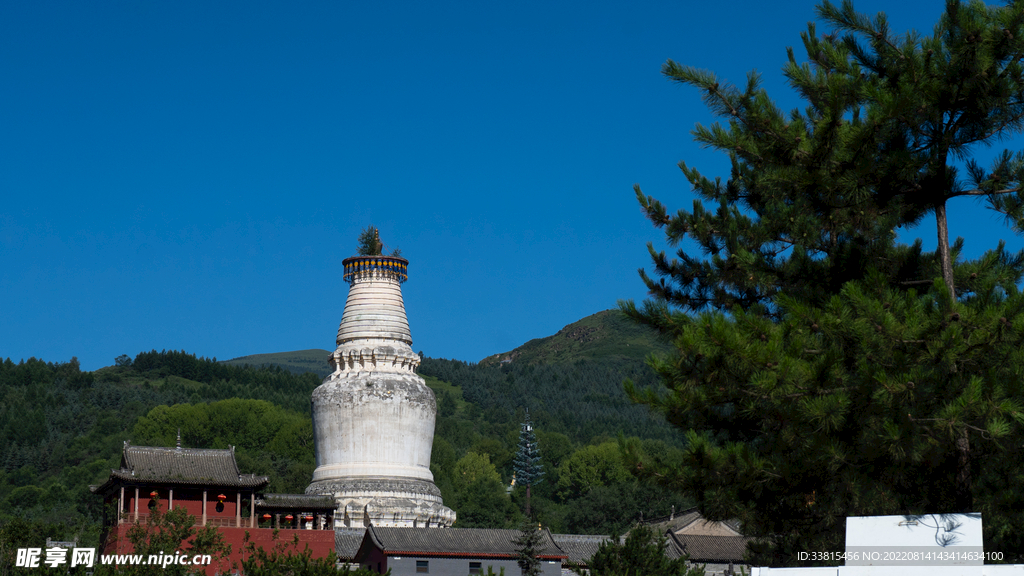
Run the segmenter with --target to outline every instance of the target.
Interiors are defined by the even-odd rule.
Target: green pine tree
[[[1009,37],[1024,38],[1024,5],[995,9],[951,2],[934,38],[890,36],[883,16],[870,20],[824,3],[818,11],[835,29],[855,31],[851,38],[804,34],[809,63],[798,64],[791,53],[785,74],[807,103],[805,110],[782,114],[752,75],[744,90],[721,84],[712,74],[669,62],[662,71],[672,79],[701,89],[710,108],[728,123],[695,129],[696,140],[730,154],[733,169],[728,181],[710,180],[682,162],[680,166],[698,195],[693,210],[670,215],[662,203],[635,190],[641,205],[672,247],[684,243],[673,260],[649,245],[657,279],[641,271],[652,296],[640,309],[628,301],[621,306],[628,315],[671,336],[679,354],[651,361],[666,387],[662,392],[626,387],[633,399],[654,407],[685,432],[688,443],[685,465],[671,470],[655,465],[634,443],[626,446],[631,468],[695,497],[705,516],[715,520],[739,517],[747,534],[758,537],[754,559],[767,565],[793,564],[798,550],[842,549],[845,516],[981,510],[986,516],[986,545],[995,550],[1014,539],[1008,527],[1020,519],[1021,497],[1002,478],[1020,478],[1024,419],[1024,299],[1017,287],[1024,275],[1024,254],[1008,254],[1002,245],[974,261],[957,261],[963,240],[931,254],[895,242],[895,229],[939,212],[946,199],[968,189],[945,164],[949,156],[1019,127],[1020,105],[985,90],[1009,90],[1002,74],[1020,76],[1014,56],[997,68],[975,66],[976,75],[994,75],[992,87],[965,72],[964,35],[1009,51]],[[1005,154],[993,172],[1006,187],[992,192],[989,200],[1019,225],[1014,157]],[[926,122],[907,110],[933,106],[952,123],[921,136]],[[935,83],[961,83],[972,97],[953,108]],[[921,85],[908,87],[916,72],[900,55],[922,59]],[[869,23],[877,28],[864,48],[855,41]],[[948,65],[928,67],[941,48]],[[993,183],[978,177],[976,193]],[[940,82],[927,74],[946,74]]]
[[[817,10],[826,23],[846,35],[809,40],[808,48],[843,56],[832,62],[827,56],[819,60],[824,71],[850,77],[863,74],[867,80],[868,94],[880,115],[899,138],[903,165],[896,171],[885,171],[899,191],[935,214],[941,275],[950,293],[955,299],[954,262],[948,234],[947,201],[960,196],[985,196],[990,207],[1008,216],[1020,228],[1024,211],[1020,186],[1024,157],[1007,152],[998,157],[990,171],[983,169],[971,156],[973,149],[1022,131],[1024,122],[1024,5],[989,6],[981,2],[947,1],[945,10],[932,35],[922,37],[913,32],[900,37],[891,34],[884,13],[871,18],[854,11],[852,0],[844,0],[840,8],[825,0]],[[968,179],[959,179],[956,164],[966,160]]]
[[[382,255],[386,249],[386,245],[380,240],[379,231],[375,226],[370,225],[360,231],[357,241],[357,255],[364,256],[371,256]],[[389,256],[396,257],[401,257],[401,249],[396,247],[390,252]]]
[[[517,447],[517,452],[513,464],[516,483],[526,487],[526,500],[525,513],[528,521],[531,515],[530,499],[531,495],[531,486],[541,483],[544,474],[537,439],[527,410],[524,422],[521,425],[521,429]]]
[[[382,255],[383,245],[379,236],[379,231],[375,226],[371,225],[362,230],[358,238],[357,254],[363,256]]]
[[[541,576],[541,562],[537,555],[541,552],[540,545],[543,539],[543,534],[539,525],[535,525],[527,518],[522,523],[519,530],[520,534],[514,541],[517,547],[517,562],[521,570],[522,576]]]

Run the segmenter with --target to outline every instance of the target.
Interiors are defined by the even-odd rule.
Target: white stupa
[[[312,412],[317,466],[306,494],[333,494],[337,503],[336,526],[422,527],[451,526],[457,514],[444,505],[429,468],[436,414],[435,396],[415,370],[421,360],[411,347],[412,341],[400,286],[407,278],[408,261],[395,256],[354,256],[343,261],[344,280],[351,285],[330,364],[334,370],[312,394]]]

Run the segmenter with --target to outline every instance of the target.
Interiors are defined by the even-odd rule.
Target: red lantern
[[[220,494],[216,497],[222,502],[226,499],[226,495],[222,494]]]
[[[271,515],[269,514],[265,514],[261,517],[265,520],[269,520],[271,517]]]
[[[150,493],[150,497],[152,498],[156,498],[158,496],[158,492],[157,491],[153,491]]]
[[[313,520],[313,516],[311,515],[307,515],[303,518],[308,521],[309,521]]]
[[[285,517],[285,518],[288,522],[289,521],[293,520],[293,516],[290,514]]]

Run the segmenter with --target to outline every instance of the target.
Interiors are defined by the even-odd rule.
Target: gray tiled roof
[[[650,519],[642,523],[659,529],[670,528],[674,533],[682,530],[696,522],[704,520],[703,516],[699,513],[698,509],[694,507],[677,513],[671,516],[667,516]],[[738,519],[729,519],[719,523],[740,534],[740,523]]]
[[[333,497],[329,495],[311,494],[264,494],[256,497],[256,505],[257,509],[264,508],[281,508],[311,510],[334,510],[336,507],[336,503]]]
[[[604,535],[585,535],[563,534],[552,534],[552,538],[556,544],[562,551],[566,553],[569,562],[576,563],[584,563],[592,558],[597,551],[601,544],[610,540],[610,536]]]
[[[669,529],[665,535],[667,540],[667,544],[665,552],[666,556],[671,559],[677,559],[685,555],[682,544]]]
[[[660,528],[670,528],[674,531],[681,529],[697,520],[702,519],[702,517],[695,507],[674,514],[670,516],[659,517],[644,521],[643,524]]]
[[[236,463],[233,449],[205,449],[132,446],[126,442],[124,447],[120,469],[111,471],[109,479],[102,485],[94,488],[93,492],[101,492],[118,482],[174,484],[260,489],[269,483],[268,477],[240,474]]]
[[[373,545],[382,550],[388,555],[418,555],[441,556],[482,557],[515,557],[519,547],[514,543],[521,533],[517,530],[441,528],[404,528],[372,527],[367,530],[366,538],[361,547],[360,554],[368,544]],[[566,555],[553,541],[549,532],[544,529],[537,557],[547,559],[565,559]]]
[[[367,528],[355,528],[341,527],[335,529],[335,552],[339,560],[346,561],[354,560],[358,552]]]
[[[719,536],[701,535],[671,534],[670,536],[684,553],[689,555],[691,561],[697,563],[743,563],[747,545],[752,538],[740,536]]]

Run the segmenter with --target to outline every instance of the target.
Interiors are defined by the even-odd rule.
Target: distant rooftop
[[[346,561],[354,560],[365,536],[366,528],[335,527],[335,542],[336,554],[339,560]]]
[[[120,469],[112,470],[106,483],[90,488],[95,493],[101,493],[117,483],[172,484],[183,485],[259,489],[266,487],[270,480],[265,476],[239,473],[233,447],[226,449],[170,448],[158,447],[134,446],[125,441]]]
[[[739,530],[739,521],[734,519],[721,522],[707,521],[696,508],[691,508],[669,516],[651,519],[646,524],[666,534],[671,542],[668,550],[669,556],[676,557],[682,554],[687,554],[692,562],[713,564],[718,563],[742,563],[748,542],[754,539],[742,535]]]
[[[429,556],[515,558],[520,547],[514,542],[520,535],[520,530],[492,529],[427,528],[406,528],[372,527],[367,529],[361,549],[371,544],[383,551],[386,555],[412,555]],[[556,544],[547,530],[543,530],[537,557],[550,560],[561,560],[566,558],[566,554]]]
[[[709,563],[743,563],[747,545],[752,538],[741,536],[730,536],[679,534],[670,534],[669,537],[674,543],[680,554],[687,554],[690,561],[698,564]],[[673,546],[669,546],[669,551],[671,556]]]
[[[584,564],[591,559],[603,543],[610,541],[610,536],[604,535],[552,534],[552,538],[556,544],[567,556],[570,562],[578,564]]]

